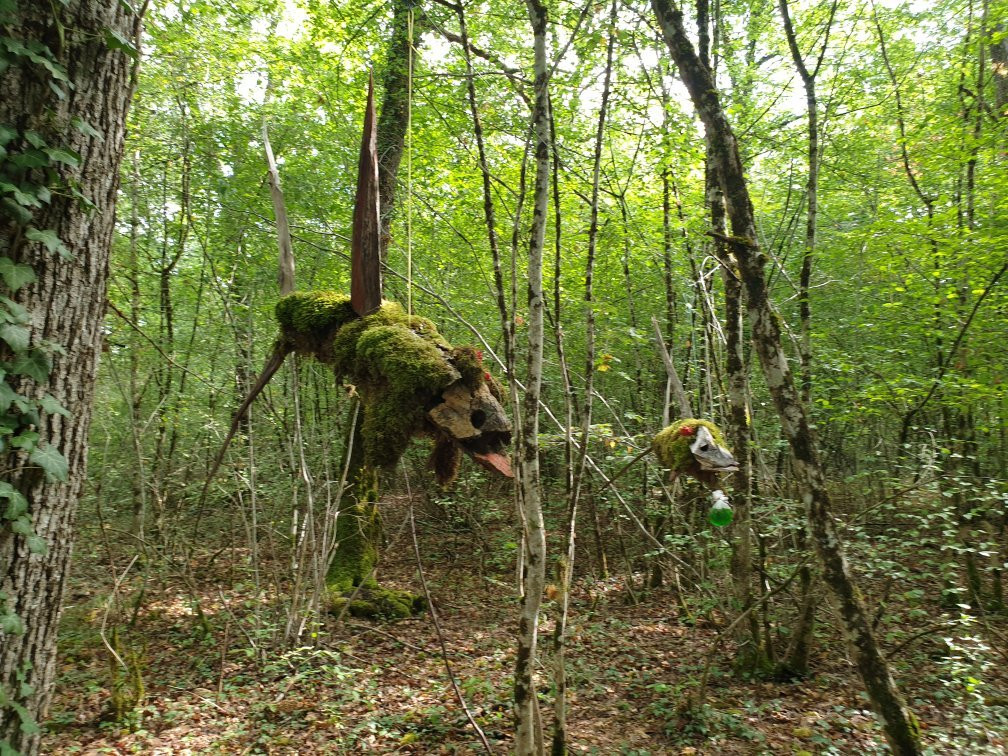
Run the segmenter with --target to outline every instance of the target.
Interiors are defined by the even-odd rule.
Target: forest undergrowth
[[[87,754],[312,753],[480,753],[483,749],[453,694],[430,613],[394,622],[328,618],[306,634],[301,647],[283,648],[283,585],[267,586],[265,575],[283,576],[285,549],[261,549],[259,594],[239,521],[232,515],[233,543],[200,543],[189,560],[188,576],[149,547],[141,557],[129,534],[84,517],[61,629],[57,686],[43,746],[46,752]],[[633,572],[602,579],[594,575],[587,537],[580,543],[567,648],[571,752],[602,754],[863,754],[887,752],[879,725],[871,713],[824,596],[812,659],[813,677],[796,681],[748,678],[732,672],[733,644],[717,638],[728,622],[716,602],[678,594],[670,587],[645,589],[644,560],[629,558]],[[923,563],[904,563],[896,578],[879,569],[864,582],[878,631],[932,753],[1004,753],[1008,746],[1008,665],[1004,664],[1008,623],[1003,615],[976,616],[966,607],[940,607],[941,589]],[[416,497],[420,551],[456,681],[495,752],[511,750],[516,593],[514,587],[515,530],[507,497],[459,510],[446,499]],[[383,584],[416,591],[420,585],[411,549],[402,537],[409,499],[390,495],[383,503],[389,541],[379,569]],[[546,727],[550,719],[551,641],[558,604],[548,599],[541,628],[543,655],[537,676]],[[704,708],[686,711],[711,653],[713,660]],[[881,544],[860,531],[850,545],[854,557]],[[711,572],[714,591],[727,577]]]

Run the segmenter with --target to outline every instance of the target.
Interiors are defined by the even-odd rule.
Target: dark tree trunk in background
[[[920,753],[919,729],[912,714],[907,708],[893,680],[873,634],[870,619],[850,571],[831,510],[832,506],[806,407],[801,400],[782,345],[780,321],[769,299],[764,269],[766,258],[758,246],[754,213],[735,135],[722,108],[714,80],[699,58],[686,33],[681,10],[669,0],[651,0],[666,43],[705,128],[709,149],[708,156],[719,172],[732,232],[729,246],[736,259],[745,294],[754,345],[783,430],[791,447],[794,471],[807,509],[809,530],[822,564],[824,580],[832,591],[851,649],[852,657],[893,752],[902,755]]]
[[[393,19],[391,32],[386,47],[385,71],[381,78],[383,91],[377,126],[377,145],[379,164],[379,178],[381,250],[382,261],[386,259],[388,245],[391,238],[391,223],[395,208],[398,172],[404,151],[408,120],[408,99],[410,39],[408,33],[408,3],[403,0],[396,0],[393,4]],[[424,15],[415,10],[414,46],[414,67],[417,62],[418,39],[424,27],[417,21]]]
[[[93,390],[101,344],[109,254],[133,62],[122,49],[110,49],[106,40],[135,38],[140,22],[119,0],[71,0],[67,3],[20,2],[3,33],[23,43],[41,42],[51,50],[53,59],[63,66],[73,87],[62,85],[66,96],[59,98],[49,86],[51,80],[43,67],[17,59],[0,75],[0,124],[18,132],[6,149],[23,149],[23,134],[30,129],[52,146],[80,154],[79,166],[57,163],[60,184],[76,186],[93,208],[66,193],[53,191],[51,201],[34,210],[29,226],[45,231],[52,230],[69,250],[69,258],[50,252],[42,242],[29,240],[26,227],[17,227],[9,215],[0,216],[0,255],[32,267],[38,280],[18,290],[13,298],[28,311],[31,343],[38,346],[46,340],[59,344],[66,353],[55,352],[47,380],[7,376],[8,384],[21,395],[38,398],[47,392],[65,407],[70,416],[43,412],[37,427],[41,443],[61,453],[69,465],[65,482],[49,478],[23,454],[5,450],[1,463],[5,479],[26,497],[35,534],[45,541],[45,554],[29,551],[28,537],[11,532],[8,522],[0,526],[0,589],[7,609],[19,615],[22,632],[0,632],[0,741],[24,753],[37,753],[40,737],[30,726],[25,733],[23,712],[38,720],[45,715],[55,666],[56,632],[73,537],[73,519],[85,476],[87,444]]]

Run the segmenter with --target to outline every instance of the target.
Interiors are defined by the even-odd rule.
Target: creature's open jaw
[[[490,391],[486,383],[481,382],[474,388],[460,380],[454,383],[442,392],[439,403],[427,411],[428,420],[445,440],[467,454],[483,467],[506,477],[514,477],[505,447],[511,442],[512,427],[504,412],[503,408]],[[446,480],[453,476],[443,475]]]
[[[463,442],[459,444],[463,451],[471,457],[484,468],[508,478],[513,478],[514,474],[508,457],[503,448],[510,443],[510,433],[492,433],[480,438],[478,444]]]

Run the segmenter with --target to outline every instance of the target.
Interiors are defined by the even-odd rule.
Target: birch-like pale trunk
[[[268,126],[264,116],[262,127],[262,136],[268,171],[270,191],[277,229],[278,255],[278,280],[280,296],[286,296],[294,291],[295,262],[293,253],[287,213],[277,164],[274,155],[268,133]]]
[[[539,406],[543,361],[544,308],[542,274],[546,219],[548,207],[550,166],[549,145],[548,65],[546,53],[546,6],[539,0],[526,0],[534,35],[535,93],[532,120],[536,172],[533,201],[533,215],[528,263],[528,354],[522,430],[519,440],[521,501],[524,512],[525,556],[522,575],[524,588],[519,617],[518,642],[514,684],[515,752],[522,756],[543,753],[541,726],[538,717],[533,676],[536,660],[539,612],[545,583],[546,544],[542,510],[538,449]]]
[[[754,343],[769,391],[792,451],[793,467],[807,510],[809,530],[822,565],[824,579],[832,592],[848,639],[853,660],[892,750],[901,756],[921,753],[919,728],[897,688],[875,638],[870,618],[849,568],[838,529],[832,515],[832,506],[807,410],[796,387],[782,343],[780,321],[769,299],[764,267],[767,259],[758,246],[754,212],[736,138],[720,102],[717,87],[686,34],[682,12],[671,0],[651,0],[666,44],[705,128],[709,146],[709,156],[719,171],[732,230],[729,246],[736,259],[746,296],[746,305]]]

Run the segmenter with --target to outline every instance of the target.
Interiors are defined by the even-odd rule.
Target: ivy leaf
[[[14,448],[29,450],[37,448],[37,446],[40,435],[37,431],[26,431],[10,439],[10,445]]]
[[[4,339],[14,352],[21,352],[25,350],[29,347],[30,339],[30,333],[28,329],[22,326],[8,323],[0,327],[0,339]]]
[[[48,550],[48,545],[45,539],[37,535],[27,536],[26,543],[28,548],[31,553],[41,555],[45,555]]]
[[[8,503],[4,511],[4,518],[8,520],[15,520],[25,513],[28,508],[27,498],[10,484],[3,481],[0,485],[0,497],[8,499]]]
[[[24,633],[24,627],[20,618],[17,614],[8,613],[6,614],[0,614],[0,631],[8,635],[19,635]],[[10,753],[18,753],[11,750]]]
[[[13,156],[8,161],[16,167],[22,169],[28,169],[48,166],[50,162],[49,156],[43,151],[36,149],[30,149]]]
[[[0,303],[6,307],[11,317],[6,319],[12,322],[23,324],[28,323],[30,319],[27,309],[5,296],[0,296]]]
[[[85,120],[77,116],[76,116],[71,119],[71,124],[78,132],[96,139],[100,141],[104,141],[104,136]]]
[[[67,92],[61,87],[53,81],[49,80],[48,85],[52,91],[56,94],[57,98],[62,101],[67,99]]]
[[[105,42],[110,49],[122,51],[134,60],[138,58],[139,52],[133,43],[127,38],[120,33],[110,28],[105,28]]]
[[[23,135],[25,140],[34,147],[40,149],[46,146],[46,141],[42,136],[35,131],[31,130],[26,130]]]
[[[0,381],[0,412],[6,412],[6,411],[18,396],[10,386],[4,381]]]
[[[16,129],[6,124],[0,124],[0,145],[6,145],[18,135]]]
[[[40,733],[41,729],[29,711],[22,705],[12,701],[10,705],[18,715],[21,721],[20,730],[26,735],[34,735]]]
[[[29,456],[29,460],[43,469],[49,481],[58,481],[65,482],[68,477],[68,464],[64,456],[53,446],[48,443],[35,448]]]
[[[50,253],[58,253],[66,259],[71,258],[71,253],[54,230],[49,229],[41,230],[34,228],[29,228],[26,232],[26,237],[31,240],[44,244]]]
[[[30,377],[39,383],[44,383],[48,378],[51,368],[51,363],[48,356],[39,349],[32,349],[27,352],[17,356],[11,367],[12,372]]]
[[[39,401],[39,404],[46,413],[51,415],[58,414],[68,418],[71,416],[69,411],[58,401],[54,397],[49,394],[45,394]]]
[[[34,271],[29,265],[16,263],[5,257],[0,257],[0,273],[5,283],[11,291],[16,291],[25,285],[32,283],[37,279]]]
[[[32,214],[11,198],[5,196],[0,202],[5,211],[10,215],[20,224],[26,224],[30,222],[32,218]]]
[[[48,147],[43,150],[50,160],[57,163],[63,163],[71,167],[76,168],[80,166],[80,155],[70,150],[59,148]]]
[[[21,515],[11,523],[11,530],[16,534],[26,536],[35,535],[31,520],[27,515]]]
[[[40,207],[41,203],[35,195],[17,188],[15,188],[13,192],[14,200],[24,207]]]

